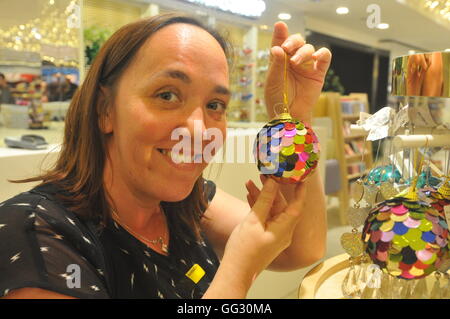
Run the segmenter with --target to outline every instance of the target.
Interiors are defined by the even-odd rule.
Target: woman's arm
[[[325,194],[319,171],[317,168],[310,177],[304,182],[305,186],[306,198],[301,214],[300,221],[296,227],[291,245],[283,252],[285,261],[281,261],[284,257],[280,256],[279,263],[286,268],[292,267],[295,269],[306,267],[314,263],[323,258],[326,252],[327,230],[327,218]],[[294,185],[281,185],[281,191],[288,202],[294,200]]]
[[[234,228],[227,240],[225,232],[221,232],[219,236],[210,236],[213,241],[219,240],[226,242],[220,266],[204,298],[244,298],[256,276],[269,266],[291,243],[293,234],[300,217],[300,209],[305,196],[305,189],[302,184],[296,188],[295,201],[287,206],[280,199],[279,185],[271,178],[264,181],[263,186],[251,208]],[[220,220],[209,220],[210,225],[214,225],[215,229],[220,229]],[[233,213],[235,220],[240,215]],[[211,234],[211,229],[206,228],[207,233]],[[230,218],[225,214],[222,220]],[[230,227],[231,223],[227,222],[225,227]],[[219,199],[216,203],[224,203]],[[225,212],[223,210],[219,215]]]
[[[319,172],[317,170],[304,182],[305,190],[305,201],[301,210],[299,220],[295,228],[291,244],[269,265],[268,270],[281,271],[289,271],[301,268],[306,267],[323,258],[326,248],[326,232],[327,232],[325,199],[323,189],[320,178]],[[216,194],[213,199],[205,214],[206,218],[202,219],[202,223],[203,229],[216,250],[217,255],[221,258],[223,255],[224,249],[230,235],[236,226],[242,222],[251,209],[249,204],[217,188]],[[282,191],[288,203],[292,203],[295,199],[295,186],[291,185],[281,185]]]
[[[12,290],[4,297],[0,299],[76,299],[76,298],[51,291],[38,288],[22,288],[20,289]]]

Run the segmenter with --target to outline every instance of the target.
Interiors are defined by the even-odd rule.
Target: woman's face
[[[179,201],[187,197],[191,191],[195,182],[207,165],[204,161],[192,163],[191,157],[195,148],[201,152],[210,141],[194,140],[194,126],[200,136],[206,129],[215,128],[219,129],[224,137],[226,128],[225,108],[230,98],[227,61],[223,50],[218,42],[206,31],[198,27],[187,24],[172,24],[158,31],[145,42],[124,72],[115,88],[115,99],[106,123],[106,131],[112,133],[108,142],[108,151],[112,161],[113,183],[119,183],[144,200],[148,198],[165,201]],[[179,158],[173,160],[170,151],[181,139],[171,140],[172,131],[183,128],[190,133],[191,154],[184,154],[187,163],[191,158],[191,163],[176,164]]]

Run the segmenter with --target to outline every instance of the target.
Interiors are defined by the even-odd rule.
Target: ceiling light
[[[437,7],[439,5],[439,1],[435,1],[430,4],[430,8],[433,9]]]
[[[289,20],[291,19],[291,15],[288,13],[280,13],[278,16],[279,19],[284,20]]]
[[[388,23],[381,23],[377,25],[377,28],[381,30],[384,30],[389,28],[390,27]]]
[[[349,9],[346,7],[340,7],[336,9],[336,13],[340,15],[344,15],[349,13]]]

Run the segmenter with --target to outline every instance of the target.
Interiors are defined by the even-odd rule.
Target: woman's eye
[[[212,109],[210,110],[221,112],[225,112],[226,108],[226,104],[222,102],[216,101],[215,101],[207,104],[207,108]]]
[[[164,100],[171,102],[175,102],[179,100],[177,95],[175,93],[168,91],[167,92],[163,92],[158,94],[158,98],[159,97]]]

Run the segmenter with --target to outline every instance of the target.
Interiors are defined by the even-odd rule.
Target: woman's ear
[[[100,86],[100,93],[97,106],[98,122],[99,127],[102,133],[109,134],[113,132],[113,120],[112,115],[113,107],[111,101],[111,95],[109,89],[102,86]]]

